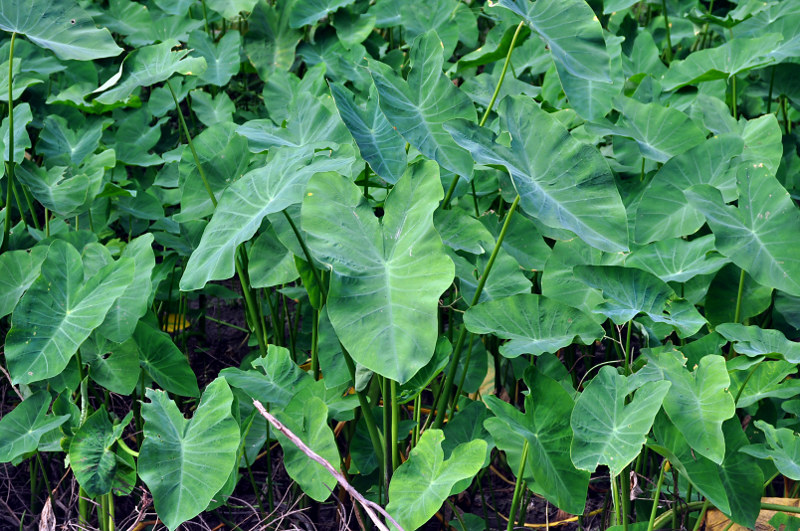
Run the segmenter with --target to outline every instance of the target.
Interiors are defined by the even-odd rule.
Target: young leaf
[[[770,459],[774,462],[780,473],[789,478],[796,481],[800,480],[800,437],[792,430],[785,428],[777,428],[761,420],[756,420],[754,425],[765,434],[766,443],[742,447],[741,451],[758,458]]]
[[[330,320],[340,340],[357,362],[385,377],[404,383],[431,359],[436,343],[437,333],[436,316],[439,296],[451,284],[455,268],[445,253],[443,245],[433,226],[432,215],[443,195],[437,164],[424,161],[410,167],[389,194],[384,205],[385,215],[379,220],[358,188],[344,177],[321,176],[310,179],[302,209],[303,228],[308,234],[308,244],[317,259],[332,269],[327,307]]]
[[[395,471],[389,486],[389,503],[386,509],[405,530],[416,530],[435,514],[447,497],[453,494],[452,489],[462,479],[474,477],[480,470],[483,464],[486,452],[486,442],[478,439],[459,445],[453,450],[449,459],[445,460],[442,445],[445,436],[441,430],[429,429],[423,433],[417,445],[411,452],[408,460]]]
[[[240,430],[231,414],[233,396],[224,378],[218,378],[207,386],[192,419],[188,421],[164,391],[146,390],[146,396],[150,401],[141,405],[144,422],[144,441],[141,446],[138,467],[139,475],[152,494],[155,507],[159,517],[171,531],[187,520],[192,518],[204,510],[216,492],[223,486],[235,464],[240,440]]]
[[[571,415],[571,425],[574,435],[570,452],[575,467],[593,472],[599,464],[607,464],[613,477],[617,476],[639,454],[662,403],[671,385],[669,381],[649,382],[638,389],[630,403],[626,404],[626,398],[629,392],[627,379],[618,373],[616,368],[604,366],[580,394]]]

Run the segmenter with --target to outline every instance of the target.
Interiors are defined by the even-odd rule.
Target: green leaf
[[[778,330],[764,329],[757,326],[746,326],[736,323],[726,323],[716,327],[715,331],[733,343],[736,352],[742,354],[753,357],[765,355],[770,356],[778,356],[791,363],[800,363],[800,343],[789,341],[783,333]]]
[[[676,61],[670,64],[670,68],[661,81],[664,90],[669,91],[675,90],[688,85],[695,85],[702,82],[720,79],[728,79],[738,74],[763,67],[775,61],[770,55],[782,38],[781,34],[773,33],[765,34],[767,30],[762,30],[757,38],[735,38],[720,46],[692,52],[684,61]]]
[[[344,170],[353,160],[348,158],[330,158],[322,154],[313,159],[310,151],[285,148],[271,150],[266,165],[251,171],[227,188],[220,198],[214,214],[205,229],[199,244],[188,261],[180,283],[181,290],[188,291],[203,288],[208,281],[230,278],[235,272],[234,257],[237,246],[253,237],[267,214],[279,212],[294,204],[301,202],[303,192],[309,179],[317,172]]]
[[[198,30],[191,34],[187,44],[201,57],[205,59],[207,67],[205,71],[199,74],[200,81],[221,87],[228,84],[232,77],[238,73],[240,68],[240,45],[241,39],[238,31],[229,31],[222,36],[218,42],[214,42],[206,33]]]
[[[460,209],[450,209],[446,210],[436,210],[434,214],[434,224],[445,245],[456,251],[465,251],[472,254],[479,255],[485,253],[493,248],[495,239],[482,223]]]
[[[730,261],[715,251],[713,235],[706,235],[689,241],[679,238],[661,240],[636,250],[626,257],[625,265],[645,270],[649,272],[665,282],[677,282],[682,283],[700,275],[707,275],[715,273]]]
[[[488,130],[464,121],[453,122],[447,126],[457,142],[471,151],[477,163],[506,167],[521,198],[520,205],[525,212],[549,227],[570,230],[592,246],[609,251],[627,251],[627,224],[625,211],[608,165],[595,147],[576,141],[555,118],[543,111],[530,98],[508,97],[500,103],[501,130],[510,132],[511,147],[504,147]]]
[[[756,366],[752,372],[743,370],[731,372],[731,392],[739,397],[737,401],[737,407],[744,408],[756,403],[763,399],[773,397],[783,399],[796,397],[800,392],[800,381],[792,378],[787,379],[787,376],[797,373],[797,365],[781,360],[773,361],[763,361]]]
[[[451,490],[455,484],[464,479],[474,477],[480,470],[483,464],[486,452],[486,442],[480,439],[459,445],[453,450],[449,459],[445,460],[442,445],[444,434],[441,430],[429,429],[423,433],[416,447],[412,449],[408,460],[395,471],[389,486],[389,503],[386,508],[390,515],[406,530],[418,529],[434,515],[446,498],[452,494]]]
[[[12,327],[6,338],[5,351],[9,370],[15,383],[29,383],[44,380],[60,373],[92,330],[100,325],[114,302],[123,294],[134,278],[134,264],[131,259],[123,258],[102,268],[85,283],[82,260],[76,249],[64,241],[56,240],[50,246],[42,265],[41,273],[21,299],[12,316]]]
[[[496,261],[480,295],[479,302],[483,302],[530,292],[530,280],[524,275],[521,267],[502,247],[496,257]],[[471,301],[475,295],[480,276],[486,268],[490,255],[485,253],[477,257],[473,262],[453,252],[448,249],[448,253],[455,264],[455,270],[463,297],[467,301]]]
[[[331,83],[330,90],[342,119],[358,145],[361,155],[370,165],[373,171],[379,176],[391,184],[395,184],[403,174],[407,165],[407,159],[404,140],[390,124],[379,108],[377,90],[372,86],[365,108],[361,108],[353,100],[353,94],[340,84]]]
[[[45,259],[47,248],[43,246],[38,246],[28,250],[8,251],[0,255],[0,271],[4,271],[0,278],[0,317],[4,317],[11,313],[24,293],[39,275],[42,262]]]
[[[108,82],[99,89],[105,90],[95,101],[102,104],[111,104],[128,98],[136,88],[150,86],[167,80],[175,73],[186,75],[200,75],[206,70],[205,58],[188,57],[190,50],[172,51],[173,45],[172,41],[163,43],[139,48],[130,53],[123,62],[120,81],[107,91]]]
[[[761,420],[756,420],[754,425],[764,433],[766,440],[764,444],[753,445],[743,447],[741,451],[754,457],[772,460],[780,473],[789,478],[796,481],[800,480],[800,437],[792,430],[785,428],[777,428]]]
[[[471,101],[442,73],[443,59],[443,45],[436,33],[431,31],[420,36],[411,48],[411,69],[407,80],[403,80],[387,64],[372,61],[368,65],[378,92],[380,108],[393,128],[424,155],[436,161],[443,167],[468,179],[472,176],[473,162],[467,151],[458,145],[444,128],[444,124],[452,120],[462,118],[472,122],[477,121],[477,115]]]
[[[249,30],[245,38],[244,50],[248,58],[257,71],[262,80],[269,81],[276,71],[288,71],[295,59],[295,51],[298,43],[303,36],[302,32],[289,27],[289,18],[294,1],[290,0],[274,6],[266,2],[257,2],[248,20]],[[228,4],[228,0],[217,0],[217,4],[224,2]],[[244,0],[235,0],[241,2]]]
[[[686,191],[687,200],[705,215],[716,239],[717,250],[751,275],[760,284],[782,290],[792,295],[800,295],[800,247],[793,244],[793,234],[800,233],[800,213],[787,192],[773,176],[764,168],[743,167],[737,175],[737,186],[739,193],[738,207],[724,205],[720,192],[706,185],[694,186]]]
[[[155,257],[152,246],[153,240],[153,234],[144,234],[128,243],[121,255],[132,260],[135,266],[133,281],[108,312],[102,325],[98,328],[98,332],[114,342],[121,343],[130,338],[134,331],[140,318],[145,315],[152,290],[151,279],[152,272],[155,266]]]
[[[137,325],[133,338],[139,351],[139,363],[156,383],[166,390],[181,396],[196,397],[200,395],[195,374],[193,372],[186,357],[171,340],[168,334],[164,333],[142,320]]]
[[[47,412],[50,407],[51,399],[49,392],[41,390],[28,397],[0,419],[0,463],[6,463],[17,459],[37,449],[42,436],[58,427],[69,419],[69,415],[53,416],[47,416]]]
[[[605,42],[610,58],[610,70],[611,82],[588,79],[571,74],[562,63],[556,61],[555,65],[558,76],[567,99],[576,112],[582,117],[588,120],[596,120],[605,117],[613,107],[613,101],[622,91],[625,80],[622,58],[622,37],[607,35]]]
[[[87,61],[107,57],[112,57],[121,53],[122,49],[116,45],[108,29],[98,29],[88,14],[73,0],[0,0],[0,29],[12,33],[22,34],[39,46],[52,50],[61,59]]]
[[[724,358],[718,355],[707,355],[702,358],[693,372],[687,370],[685,357],[675,349],[658,352],[650,350],[645,352],[648,362],[644,370],[655,375],[654,380],[666,380],[672,384],[664,400],[663,407],[672,422],[681,432],[691,447],[698,453],[718,464],[722,464],[725,454],[725,441],[722,428],[723,422],[735,415],[734,399],[729,390],[731,384]]]
[[[313,24],[329,14],[344,6],[352,4],[355,0],[297,0],[293,5],[289,17],[290,27],[295,28],[301,28],[304,26]]]
[[[507,441],[518,446],[521,441],[507,438],[504,434],[513,433],[527,441],[529,450],[525,466],[525,477],[532,491],[542,496],[565,512],[579,514],[584,510],[590,473],[577,469],[570,458],[569,451],[573,438],[569,420],[574,404],[573,399],[559,383],[535,369],[528,369],[525,373],[525,381],[531,392],[525,399],[525,414],[494,396],[486,396],[487,404],[497,417],[485,420],[485,424],[502,451],[521,451],[521,448],[507,448]]]
[[[91,176],[79,171],[72,175],[69,168],[57,166],[47,169],[38,166],[26,160],[24,163],[17,167],[17,175],[20,181],[28,187],[31,193],[43,206],[64,217],[72,216],[79,212],[99,190],[104,172],[102,168]]]
[[[108,125],[107,121],[101,120],[86,121],[77,131],[70,128],[67,119],[58,115],[48,115],[44,121],[44,127],[40,133],[36,147],[36,152],[48,157],[49,165],[57,165],[80,164],[85,158],[96,150],[99,145],[104,127]]]
[[[232,387],[241,389],[250,397],[258,400],[265,405],[269,404],[282,408],[286,407],[294,395],[298,393],[300,389],[307,387],[310,381],[309,375],[301,370],[293,361],[288,349],[274,345],[269,345],[267,355],[256,359],[251,362],[253,369],[245,371],[231,367],[223,369],[220,373]]]
[[[570,421],[574,436],[570,450],[573,463],[579,468],[593,473],[599,464],[607,464],[613,477],[617,476],[639,454],[658,411],[671,385],[668,381],[646,383],[637,390],[632,400],[626,404],[626,398],[629,393],[627,379],[610,366],[604,366],[585,388],[576,401]]]
[[[636,213],[635,238],[638,243],[645,243],[694,234],[703,224],[706,218],[685,198],[684,191],[696,184],[708,184],[720,190],[727,201],[732,201],[737,197],[735,171],[738,166],[736,156],[741,154],[744,147],[742,138],[734,134],[725,134],[711,138],[682,154],[671,159],[660,169],[649,183],[643,194]]]
[[[275,417],[295,434],[311,449],[333,466],[338,468],[340,457],[333,433],[328,425],[328,408],[320,398],[299,392],[292,399],[286,407],[276,409],[273,413]],[[276,436],[284,452],[284,465],[287,473],[312,499],[322,502],[329,498],[336,485],[336,479],[320,464],[312,460],[281,433],[276,431]]]
[[[706,497],[712,505],[741,525],[753,528],[760,509],[761,494],[763,490],[763,474],[761,469],[752,457],[740,451],[748,442],[737,417],[723,423],[723,432],[726,443],[726,453],[722,464],[718,465],[701,455],[694,453],[679,430],[663,415],[658,415],[653,430],[658,443],[651,446],[654,450],[668,458],[672,466],[695,485],[699,493]]]
[[[240,430],[231,413],[233,396],[224,378],[218,378],[207,386],[192,419],[188,421],[165,392],[148,389],[145,394],[150,401],[141,405],[144,422],[144,437],[138,462],[138,473],[152,494],[155,507],[159,517],[170,530],[174,530],[183,522],[194,517],[206,508],[214,495],[224,484],[235,464],[240,440]]]
[[[498,4],[513,11],[523,18],[542,38],[547,44],[556,62],[561,64],[570,73],[581,78],[602,82],[610,82],[609,59],[600,23],[589,5],[584,0],[564,0],[560,2],[531,2],[527,0],[500,0]]]
[[[739,286],[742,270],[732,264],[728,264],[719,271],[713,278],[707,288],[704,301],[704,312],[709,323],[713,326],[734,321],[736,317],[736,308],[739,297]],[[739,310],[739,321],[743,321],[760,314],[766,310],[772,302],[774,289],[758,284],[749,274],[745,273]]]
[[[112,448],[121,435],[123,430],[132,418],[132,412],[119,424],[115,426],[110,422],[104,405],[87,418],[72,438],[69,448],[69,455],[70,465],[77,480],[88,496],[95,497],[111,492],[117,469],[117,458]]]
[[[431,359],[436,344],[438,299],[454,279],[454,266],[444,252],[444,247],[433,226],[432,215],[443,195],[437,164],[424,161],[410,167],[389,194],[384,205],[385,215],[379,220],[358,188],[347,179],[325,175],[312,178],[308,185],[302,211],[303,228],[308,234],[308,245],[316,258],[332,269],[327,308],[331,323],[343,345],[359,364],[403,384]]]
[[[500,347],[500,353],[507,357],[516,357],[522,354],[539,355],[546,352],[555,353],[560,349],[573,343],[577,337],[583,345],[587,345],[604,336],[604,329],[583,312],[551,299],[536,294],[523,294],[482,303],[468,309],[464,316],[464,322],[470,332],[478,334],[486,334],[491,333],[501,338],[511,340]]]
[[[693,335],[705,324],[705,320],[692,305],[685,305],[668,285],[655,276],[645,271],[618,266],[606,266],[580,265],[572,268],[576,277],[589,286],[601,290],[606,301],[596,307],[594,311],[611,319],[614,323],[621,325],[633,319],[636,315],[643,313],[655,321],[672,325],[684,336]],[[665,312],[671,314],[666,317]]]
[[[281,243],[271,225],[257,237],[249,249],[248,268],[248,274],[251,286],[255,288],[270,287],[285,284],[296,280],[299,276],[295,261],[295,255]]]
[[[231,20],[237,19],[241,13],[251,13],[258,2],[258,0],[205,0],[208,8],[220,14],[225,18]]]
[[[139,379],[141,372],[139,366],[139,352],[135,340],[129,339],[121,344],[114,343],[95,333],[81,346],[81,358],[83,362],[89,365],[89,371],[91,379],[112,392],[124,395],[128,395],[132,393]]]
[[[212,97],[209,93],[199,90],[191,91],[192,109],[203,124],[210,127],[218,123],[229,123],[233,121],[232,115],[235,110],[235,106],[229,96],[223,91],[219,92],[216,97]]]

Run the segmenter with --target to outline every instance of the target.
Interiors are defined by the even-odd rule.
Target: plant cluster
[[[199,514],[223,508],[240,482],[253,494],[265,527],[274,526],[273,457],[313,505],[345,501],[363,525],[413,531],[437,515],[461,530],[522,525],[530,498],[542,498],[583,525],[588,492],[607,492],[601,524],[644,529],[700,525],[710,507],[750,529],[776,489],[795,498],[800,479],[800,380],[795,379],[800,358],[800,159],[796,129],[800,104],[800,1],[598,0],[122,0],[0,0],[0,87],[3,223],[0,269],[0,326],[5,336],[0,462],[29,466],[34,505],[58,493],[42,457],[67,465],[80,489],[78,519],[106,531],[115,528],[115,498],[150,495],[159,519],[171,530]],[[209,321],[246,332],[248,341],[209,376],[202,346]],[[509,511],[489,502],[484,482],[499,472],[515,483]],[[208,308],[221,299],[238,305],[242,326],[215,319]],[[463,491],[482,495],[482,514],[457,506]],[[270,469],[265,481],[257,481],[252,466],[262,457]]]

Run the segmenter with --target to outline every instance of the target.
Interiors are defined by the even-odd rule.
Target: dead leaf
[[[706,518],[706,531],[724,531],[730,523],[729,518],[716,509],[709,509]],[[769,520],[776,514],[776,511],[768,510],[762,510],[757,518],[755,531],[773,531],[774,527],[769,524]],[[760,500],[764,503],[769,503],[787,506],[800,507],[800,499],[764,497]],[[734,523],[728,531],[747,531],[747,528]]]

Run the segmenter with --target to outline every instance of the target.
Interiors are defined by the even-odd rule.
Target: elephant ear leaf
[[[70,415],[54,416],[47,416],[51,401],[49,392],[42,390],[28,397],[15,408],[0,419],[0,464],[16,460],[24,455],[37,449],[41,437],[46,433],[58,427],[69,419]]]
[[[84,267],[80,254],[73,246],[61,240],[56,240],[50,246],[41,268],[41,273],[22,298],[12,314],[12,327],[6,338],[6,356],[9,370],[15,383],[31,383],[55,376],[62,371],[80,346],[95,328],[101,325],[114,302],[123,294],[134,278],[134,260],[124,257],[103,267],[84,283]]]
[[[112,447],[121,435],[124,428],[131,420],[133,413],[129,413],[121,423],[115,426],[110,421],[104,405],[94,413],[88,417],[72,439],[69,450],[70,463],[77,480],[89,496],[95,497],[111,492],[117,471],[117,457]]]
[[[307,243],[315,257],[332,269],[327,307],[330,320],[339,339],[358,363],[401,384],[405,383],[433,357],[437,339],[437,310],[439,297],[453,281],[455,268],[433,226],[433,213],[443,196],[437,165],[429,160],[411,166],[390,192],[384,204],[385,215],[379,219],[356,185],[342,176],[318,175],[309,181],[302,209],[302,227],[308,234]]]
[[[445,436],[441,430],[429,429],[423,433],[417,445],[411,452],[408,460],[395,471],[389,486],[389,503],[386,510],[406,530],[417,529],[435,514],[447,497],[451,495],[451,489],[461,480],[474,477],[481,469],[485,458],[487,442],[477,439],[457,446],[452,452],[449,459],[445,460],[442,445]]]
[[[119,55],[124,50],[117,46],[108,29],[98,29],[89,15],[73,0],[0,0],[0,29],[12,33],[24,35],[37,45],[52,50],[60,59],[86,61]]]
[[[188,421],[164,391],[148,389],[145,394],[150,401],[142,405],[142,416],[144,420],[144,441],[141,446],[138,464],[139,475],[150,490],[158,516],[171,531],[185,521],[194,517],[206,508],[214,495],[222,488],[236,463],[236,458],[240,440],[240,428],[231,413],[233,395],[225,379],[220,377],[207,386],[192,419]]]

